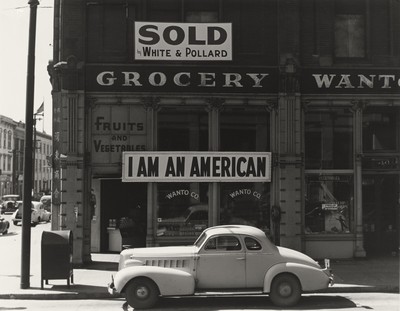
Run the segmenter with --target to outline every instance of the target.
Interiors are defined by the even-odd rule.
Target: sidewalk
[[[0,299],[88,299],[111,298],[107,291],[107,285],[117,269],[119,254],[92,254],[92,263],[88,264],[83,267],[74,268],[74,282],[68,289],[66,280],[50,280],[48,285],[45,284],[43,290],[41,289],[40,270],[40,265],[37,264],[31,267],[30,289],[20,289],[20,272],[13,269],[8,270],[2,269],[0,272]],[[335,276],[335,285],[324,291],[329,293],[362,292],[386,292],[399,293],[399,257],[385,257],[381,258],[338,260],[331,260],[331,267]]]

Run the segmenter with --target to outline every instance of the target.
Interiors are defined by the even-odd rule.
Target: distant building
[[[15,191],[13,184],[13,155],[12,151],[14,147],[14,139],[16,124],[16,122],[10,118],[0,115],[0,173],[0,195],[10,194],[14,194],[13,191]]]
[[[0,152],[1,184],[0,195],[9,194],[18,194],[22,196],[23,192],[24,170],[25,126],[24,122],[17,122],[7,117],[0,115],[0,131],[1,135]],[[36,142],[33,165],[34,165],[34,177],[32,187],[34,199],[39,199],[42,194],[51,194],[51,180],[52,174],[48,159],[51,158],[52,150],[52,136],[44,132],[36,131],[33,139],[37,141]]]

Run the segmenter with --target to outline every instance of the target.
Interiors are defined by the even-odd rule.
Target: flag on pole
[[[36,112],[36,114],[38,114],[44,112],[44,103],[43,101],[41,105]]]

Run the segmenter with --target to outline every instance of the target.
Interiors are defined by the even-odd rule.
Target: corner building
[[[118,252],[123,245],[140,246],[190,244],[206,226],[231,223],[253,224],[267,232],[275,243],[302,251],[316,258],[347,258],[389,254],[398,250],[399,207],[400,77],[400,2],[388,0],[141,0],[113,1],[55,0],[54,58],[49,68],[53,89],[53,211],[52,229],[73,229],[75,262],[89,262],[91,252]],[[265,178],[250,178],[255,167],[237,168],[241,175],[232,180],[208,178],[206,168],[202,179],[190,178],[182,167],[192,159],[212,159],[218,167],[222,158],[250,163],[258,153],[270,159]],[[133,173],[137,156],[142,164],[133,181],[122,178],[126,170]],[[167,176],[158,176],[156,170],[161,162],[174,168]],[[129,214],[133,217],[134,235],[127,232]],[[226,161],[224,172],[231,172]],[[214,169],[212,174],[219,174],[222,170]]]

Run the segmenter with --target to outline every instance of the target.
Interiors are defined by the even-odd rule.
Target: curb
[[[108,293],[101,293],[97,292],[93,293],[83,292],[79,293],[73,292],[55,293],[49,292],[44,293],[30,293],[0,294],[0,299],[10,299],[33,300],[70,300],[77,299],[75,300],[84,299],[112,299],[123,298],[123,295],[118,294],[116,295],[112,295]],[[342,286],[338,287],[331,287],[324,290],[312,292],[309,293],[370,293],[374,292],[389,293],[399,293],[399,286],[372,286],[374,287],[364,286],[360,287],[360,286]]]

